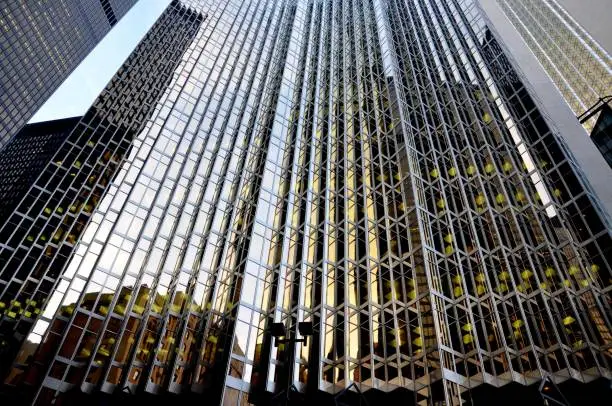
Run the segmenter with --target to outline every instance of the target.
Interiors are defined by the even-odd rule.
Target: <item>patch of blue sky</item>
[[[32,118],[30,123],[52,120],[83,115],[108,83],[119,68],[172,0],[139,0],[132,8],[113,28],[51,96]]]

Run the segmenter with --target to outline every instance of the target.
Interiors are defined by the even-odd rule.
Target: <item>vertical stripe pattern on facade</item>
[[[0,59],[0,148],[16,135],[59,86],[107,33],[116,22],[128,12],[137,0],[59,0],[47,1],[12,0],[3,2],[0,6],[0,51],[3,55]]]
[[[409,389],[418,405],[440,400],[453,405],[465,402],[480,385],[533,384],[549,373],[559,381],[571,378],[586,382],[601,376],[610,377],[610,235],[598,204],[558,135],[548,125],[472,0],[253,0],[249,1],[183,0],[172,3],[166,14],[184,5],[206,16],[176,65],[167,67],[172,77],[120,164],[60,275],[56,288],[24,345],[38,362],[36,368],[16,364],[27,378],[13,375],[12,386],[36,385],[36,401],[42,405],[55,397],[68,400],[72,388],[93,394],[103,392],[205,394],[211,403],[240,404],[263,401],[291,385],[299,392],[337,394],[354,383],[363,391]],[[273,323],[283,323],[289,337],[300,336],[296,323],[312,321],[315,330],[306,343],[276,345],[270,331]],[[127,65],[121,72],[133,73],[123,89],[137,89],[147,65]],[[91,114],[126,113],[114,107],[125,99],[120,95]],[[140,47],[160,47],[153,34]]]
[[[610,95],[612,91],[612,58],[559,4],[556,0],[533,1],[515,0],[497,0],[502,10],[523,38],[576,116],[580,116],[597,103],[599,99]],[[584,122],[584,127],[590,132],[596,122],[596,118]]]

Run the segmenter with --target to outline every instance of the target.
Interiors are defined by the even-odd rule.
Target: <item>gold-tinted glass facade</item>
[[[548,374],[557,382],[609,379],[612,343],[609,296],[611,288],[610,230],[592,193],[559,136],[549,126],[472,0],[255,0],[174,0],[166,14],[184,6],[204,16],[150,116],[123,157],[74,249],[5,383],[18,392],[32,391],[38,404],[104,394],[202,396],[213,405],[265,404],[288,387],[308,398],[339,395],[352,385],[362,392],[406,393],[410,403],[422,405],[457,405],[473,400],[481,388],[537,384]],[[313,322],[313,332],[306,343],[276,344],[271,332],[274,323],[283,323],[289,337],[299,336],[298,322]],[[125,66],[125,92],[135,96],[139,77],[147,66]],[[118,95],[94,114],[124,111],[113,107],[129,98]],[[168,48],[152,35],[141,44],[143,49]],[[14,317],[24,317],[12,302]]]

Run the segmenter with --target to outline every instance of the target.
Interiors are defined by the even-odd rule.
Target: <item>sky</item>
[[[139,0],[132,8],[113,28],[63,83],[31,119],[31,123],[83,115],[136,46],[167,6],[171,0]]]
[[[113,28],[110,32],[80,65],[75,70],[30,120],[30,123],[77,116],[84,114],[118,69],[167,6],[171,0],[139,0],[135,5]],[[596,16],[599,9],[609,6],[609,0],[589,0],[591,5],[595,5],[596,10],[590,10],[591,7],[581,7],[583,0],[558,0],[582,23],[587,23]],[[602,24],[585,24],[585,26],[609,52],[612,47],[612,25]],[[589,30],[594,27],[603,32]]]

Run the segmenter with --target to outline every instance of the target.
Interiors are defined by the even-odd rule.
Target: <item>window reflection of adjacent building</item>
[[[65,401],[70,390],[92,394],[128,392],[137,397],[168,392],[224,404],[265,403],[291,384],[305,396],[330,400],[353,383],[379,400],[406,394],[404,401],[457,404],[488,390],[489,384],[535,383],[544,372],[563,378],[565,368],[593,372],[593,366],[604,365],[608,305],[600,300],[600,291],[609,287],[606,242],[596,207],[584,205],[593,217],[580,227],[574,215],[579,198],[591,202],[557,138],[542,122],[527,92],[480,19],[472,1],[427,3],[390,1],[350,2],[219,2],[181,62],[176,76],[145,129],[136,135],[129,154],[143,159],[124,161],[112,183],[118,187],[99,201],[100,226],[87,229],[66,273],[75,279],[58,287],[58,299],[48,306],[38,337],[43,343],[22,353],[22,362],[39,358],[42,368],[11,375],[17,381],[44,382],[37,399]],[[312,321],[315,334],[304,344],[275,346],[268,329],[279,321],[293,334],[300,321]],[[226,46],[208,38],[240,21],[246,29],[225,31]],[[443,58],[448,48],[456,58]]]
[[[14,363],[6,383],[9,387],[21,384],[23,378],[37,376],[25,384],[41,381],[47,366],[44,362],[34,367],[28,364],[39,341],[47,334],[51,337],[61,337],[72,316],[67,310],[70,303],[77,304],[80,296],[83,309],[95,315],[89,322],[81,315],[72,325],[82,329],[82,343],[73,360],[82,364],[84,357],[91,356],[89,346],[105,323],[102,319],[109,314],[108,302],[119,289],[117,278],[99,279],[105,273],[86,271],[84,266],[77,271],[82,255],[74,255],[79,242],[84,238],[87,242],[102,225],[92,217],[103,202],[117,193],[117,184],[125,175],[122,169],[126,162],[134,159],[133,147],[142,143],[141,133],[170,80],[173,70],[198,31],[204,17],[174,1],[122,67],[94,104],[42,167],[34,167],[36,181],[31,185],[11,215],[5,218],[0,233],[8,243],[0,248],[0,256],[3,260],[0,275],[6,285],[0,297],[0,305],[4,311],[1,321],[3,342],[9,346],[3,349],[2,370],[7,371],[23,340],[29,335]],[[55,362],[52,371],[53,379],[59,379],[65,371],[71,382],[87,371],[65,362]],[[85,379],[99,380],[99,370],[94,367],[102,361],[99,353]],[[118,331],[105,337],[102,353],[107,352]],[[123,324],[113,317],[107,324],[117,329]],[[70,329],[70,340],[77,340],[75,329]],[[90,267],[94,264],[88,258],[84,260]],[[152,37],[160,44],[152,47]],[[62,311],[55,316],[56,309],[61,307]],[[61,359],[70,355],[62,352]],[[54,387],[61,387],[61,380]],[[91,277],[92,283],[84,282]]]

